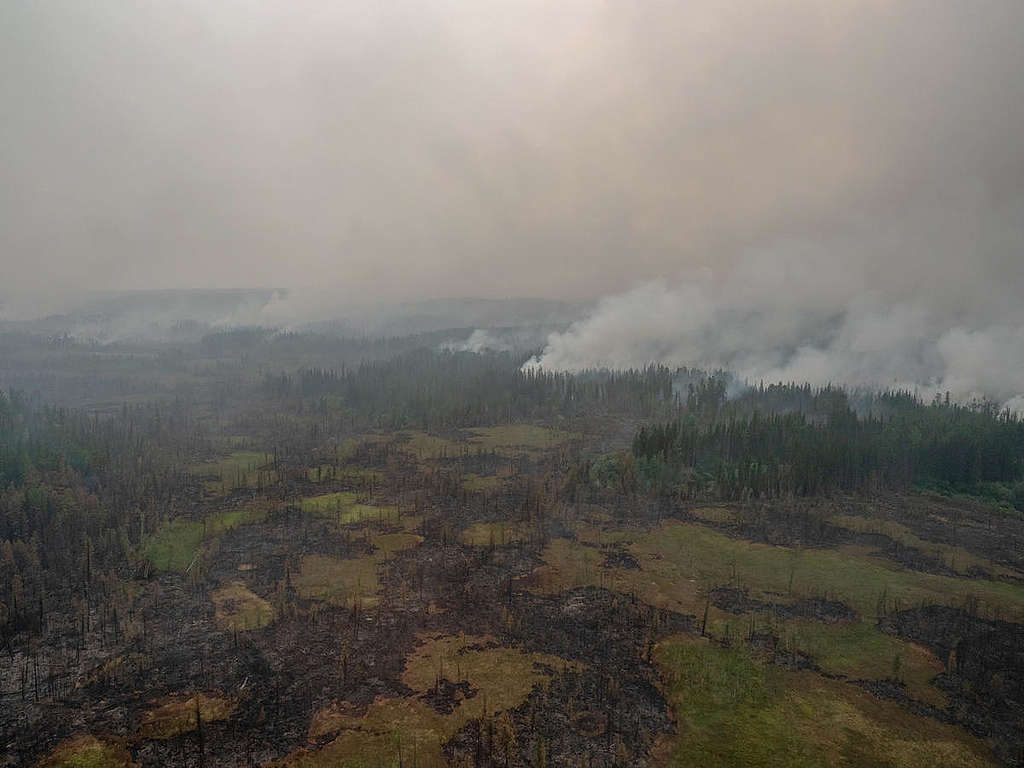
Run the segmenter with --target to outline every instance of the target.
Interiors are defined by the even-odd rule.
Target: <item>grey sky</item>
[[[807,284],[796,300],[848,302],[852,291],[927,297],[953,313],[1010,312],[1024,288],[1024,3],[1019,0],[643,0],[473,0],[330,2],[319,0],[4,0],[0,9],[0,294],[55,300],[86,288],[305,286],[340,299],[526,295],[578,299],[618,292],[653,278],[684,280],[710,266],[717,276],[755,263]]]

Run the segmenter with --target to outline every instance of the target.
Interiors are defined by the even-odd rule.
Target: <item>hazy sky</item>
[[[88,288],[310,286],[345,299],[465,295],[588,298],[627,290],[649,279],[716,279],[758,265],[743,284],[764,279],[788,296],[780,274],[803,285],[797,300],[845,303],[852,292],[921,297],[958,313],[1012,311],[1024,289],[1024,5],[1020,0],[396,0],[392,2],[297,0],[2,0],[0,9],[0,293],[53,297]]]

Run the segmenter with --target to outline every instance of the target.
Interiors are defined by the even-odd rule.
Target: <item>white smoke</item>
[[[514,350],[514,345],[509,341],[495,336],[485,329],[475,329],[469,337],[462,341],[448,341],[441,345],[442,350],[454,352],[468,352],[479,354],[489,351],[498,352],[506,352]]]
[[[792,262],[799,270],[786,269],[778,254],[762,254],[723,276],[705,272],[679,281],[658,280],[602,300],[588,317],[572,325],[565,333],[552,333],[543,352],[525,365],[550,370],[621,369],[642,367],[651,363],[728,370],[749,382],[791,382],[915,390],[924,398],[948,391],[955,399],[987,398],[1024,413],[1024,321],[1018,312],[996,300],[999,291],[991,287],[988,307],[982,293],[964,293],[958,307],[938,300],[934,293],[915,295],[914,291],[881,290],[851,268],[837,270],[807,259]]]

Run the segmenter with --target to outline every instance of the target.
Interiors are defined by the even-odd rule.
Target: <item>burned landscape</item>
[[[234,354],[229,340],[176,346],[174,362],[157,364],[187,371],[195,383],[172,399],[127,392],[122,405],[64,388],[68,406],[15,390],[3,395],[3,740],[6,765],[45,766],[742,765],[755,753],[764,765],[1020,765],[1024,635],[1024,518],[1020,509],[1024,424],[989,408],[922,402],[897,392],[858,402],[836,389],[756,388],[727,399],[719,375],[654,367],[629,373],[548,374],[522,369],[523,355],[419,347],[362,361],[322,365],[270,373],[253,367],[251,334]],[[977,456],[976,478],[939,492],[931,482],[966,450]],[[67,342],[43,355],[52,377],[77,364],[75,344]],[[132,385],[113,364],[100,385],[122,392]],[[890,433],[911,428],[922,437],[890,444]],[[266,332],[264,344],[285,350],[289,341]],[[137,352],[102,347],[130,364]],[[298,335],[290,339],[308,349],[316,340]]]
[[[1024,768],[1024,2],[1020,0],[484,0],[0,0],[0,768]]]

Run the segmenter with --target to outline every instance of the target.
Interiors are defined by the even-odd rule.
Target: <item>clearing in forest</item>
[[[500,735],[511,732],[507,719],[499,714],[522,703],[535,685],[543,685],[549,678],[549,669],[561,670],[575,665],[560,658],[501,646],[490,636],[455,636],[434,635],[421,637],[421,643],[407,658],[403,682],[415,691],[412,695],[399,699],[376,698],[363,714],[343,703],[318,712],[311,723],[309,739],[315,741],[332,738],[322,749],[299,750],[282,761],[280,765],[308,768],[337,765],[415,764],[424,768],[440,768],[445,765],[440,746],[473,718],[496,717],[495,732]]]
[[[83,735],[65,741],[37,764],[36,768],[137,768],[137,764],[132,762],[130,753],[123,745],[106,740],[100,740],[90,735]]]
[[[767,768],[825,768],[832,765],[873,766],[980,768],[994,766],[986,746],[961,728],[910,713],[898,703],[878,698],[851,683],[828,679],[812,672],[789,670],[757,660],[744,645],[726,648],[701,639],[679,637],[664,641],[655,648],[655,658],[678,722],[678,735],[664,739],[659,749],[665,762],[675,765],[695,765],[716,768],[755,764]]]
[[[196,730],[197,724],[197,709],[202,722],[208,722],[229,719],[234,712],[235,704],[232,700],[218,697],[211,697],[198,693],[189,697],[179,696],[170,697],[158,707],[144,714],[138,734],[140,738],[167,739]]]

